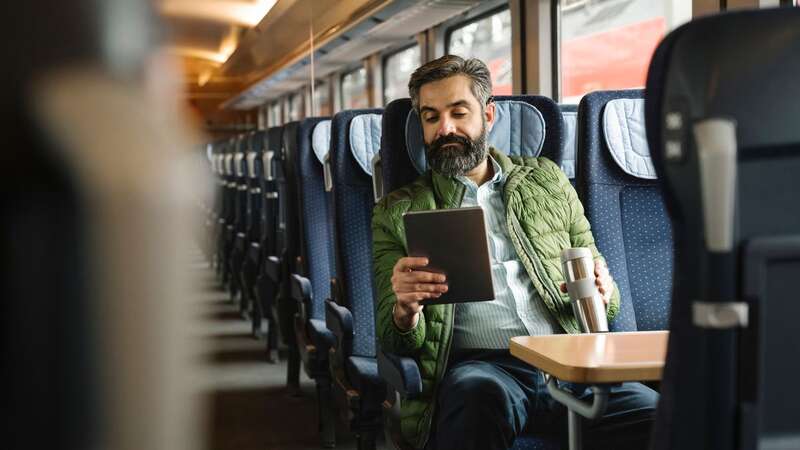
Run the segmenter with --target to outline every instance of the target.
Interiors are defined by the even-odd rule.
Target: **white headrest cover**
[[[353,118],[350,125],[349,134],[351,151],[356,161],[365,173],[372,176],[372,166],[371,164],[373,156],[378,153],[380,149],[382,116],[379,114],[363,114]]]
[[[656,172],[651,159],[646,137],[644,114],[644,99],[617,99],[607,102],[603,114],[603,127],[606,144],[614,160],[621,169],[626,173],[637,178],[648,179],[657,179]]]
[[[323,120],[316,124],[312,132],[312,148],[320,164],[324,164],[325,157],[329,151],[330,145],[331,124],[331,120]]]
[[[563,155],[561,164],[561,168],[570,180],[575,177],[576,141],[577,111],[564,111],[562,114],[564,125],[564,142]]]
[[[495,102],[496,107],[495,122],[487,137],[489,145],[509,155],[526,156],[538,156],[541,151],[546,136],[546,124],[541,114],[534,106],[522,101],[509,100]],[[411,109],[408,115],[406,123],[406,146],[411,160],[418,172],[423,173],[427,167],[423,135],[420,120],[415,110]]]

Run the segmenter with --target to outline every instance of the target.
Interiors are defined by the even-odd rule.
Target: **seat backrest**
[[[575,168],[575,164],[577,145],[577,111],[578,109],[576,104],[560,104],[559,107],[561,111],[563,122],[563,142],[560,160],[556,161],[567,176],[574,187],[576,173]]]
[[[248,239],[253,240],[258,240],[260,231],[261,209],[263,202],[263,194],[261,190],[261,180],[263,172],[262,163],[262,159],[264,147],[264,139],[265,131],[256,131],[250,136],[246,160],[248,195],[247,228]]]
[[[800,448],[800,394],[793,388],[800,365],[800,338],[794,318],[800,314],[795,285],[800,275],[800,216],[796,208],[800,182],[800,130],[795,121],[800,115],[800,83],[800,11],[793,7],[728,13],[694,20],[670,33],[657,48],[648,71],[646,102],[647,133],[656,169],[675,228],[676,254],[669,346],[662,383],[662,397],[656,417],[653,442],[656,449]],[[732,177],[722,176],[726,165],[714,160],[734,149]],[[705,190],[728,179],[731,183],[712,193]]]
[[[246,224],[247,192],[248,181],[247,178],[246,155],[249,139],[249,133],[244,133],[236,136],[235,150],[233,158],[233,175],[236,186],[235,205],[235,223],[238,231],[244,231]]]
[[[265,147],[262,159],[263,176],[261,180],[262,184],[262,194],[264,201],[262,205],[261,233],[262,251],[266,255],[276,255],[277,248],[276,237],[278,226],[278,195],[276,179],[276,168],[282,147],[283,126],[268,128],[266,135]]]
[[[353,342],[353,353],[358,356],[375,356],[374,310],[372,273],[372,254],[371,217],[374,203],[370,164],[380,145],[381,109],[361,109],[338,112],[333,118],[331,124],[331,138],[330,159],[333,182],[332,190],[337,281],[344,305],[353,315],[353,327],[355,334]]]
[[[323,166],[330,144],[330,118],[308,118],[299,122],[296,129],[297,139],[296,147],[287,152],[298,188],[298,228],[301,260],[295,269],[297,273],[309,278],[312,286],[312,296],[311,309],[308,313],[309,318],[324,320],[324,300],[330,298],[330,279],[334,274],[332,228],[329,198],[325,192]]]
[[[597,91],[582,97],[578,112],[577,190],[593,232],[597,247],[604,256],[620,291],[621,302],[619,314],[609,326],[615,331],[667,329],[673,265],[672,229],[652,162],[645,134],[643,90],[627,90],[623,91]]]
[[[560,161],[563,144],[562,139],[563,122],[559,108],[551,99],[540,96],[496,96],[495,100],[497,111],[495,126],[490,130],[488,138],[489,144],[500,150],[516,155],[537,156],[545,156],[555,161]],[[393,101],[387,106],[383,121],[384,129],[381,146],[381,158],[384,192],[388,193],[414,181],[427,167],[420,123],[417,113],[411,107],[411,100],[406,98]]]

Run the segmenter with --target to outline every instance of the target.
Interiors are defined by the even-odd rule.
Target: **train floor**
[[[271,363],[267,361],[263,341],[251,337],[249,323],[242,319],[237,309],[228,299],[228,294],[220,289],[212,272],[198,251],[192,265],[197,287],[195,297],[199,304],[200,321],[196,325],[201,342],[202,380],[202,395],[206,406],[205,423],[207,448],[213,450],[320,450],[314,382],[303,374],[301,380],[301,396],[293,395],[286,387],[286,360]],[[337,449],[356,450],[355,438],[341,425],[337,434]],[[379,436],[378,450],[386,449],[382,436]]]

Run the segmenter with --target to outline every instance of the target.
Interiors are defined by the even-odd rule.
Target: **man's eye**
[[[434,123],[439,120],[437,116],[430,116],[424,119],[428,123]]]
[[[453,113],[453,116],[457,118],[461,118],[466,116],[466,113],[462,112],[457,112]]]

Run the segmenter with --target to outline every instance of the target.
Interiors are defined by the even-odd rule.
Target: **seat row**
[[[216,207],[209,217],[209,240],[217,243],[211,254],[221,279],[244,314],[251,319],[254,332],[265,335],[270,353],[277,348],[279,336],[288,349],[288,385],[297,387],[300,364],[317,381],[323,445],[333,445],[332,397],[346,407],[341,409],[363,448],[371,448],[381,424],[381,407],[398,403],[394,390],[411,398],[419,389],[404,384],[416,378],[403,371],[411,362],[378,351],[375,338],[370,221],[373,205],[383,194],[407,184],[426,170],[419,120],[408,99],[399,99],[380,109],[344,111],[331,118],[309,118],[213,145],[212,165],[219,182]],[[642,90],[589,93],[578,108],[538,96],[497,96],[497,120],[488,137],[491,145],[515,155],[548,157],[560,165],[577,186],[601,251],[605,254],[622,293],[621,312],[611,326],[614,331],[665,329],[671,269],[671,233],[645,140]],[[386,379],[391,391],[387,398]]]

